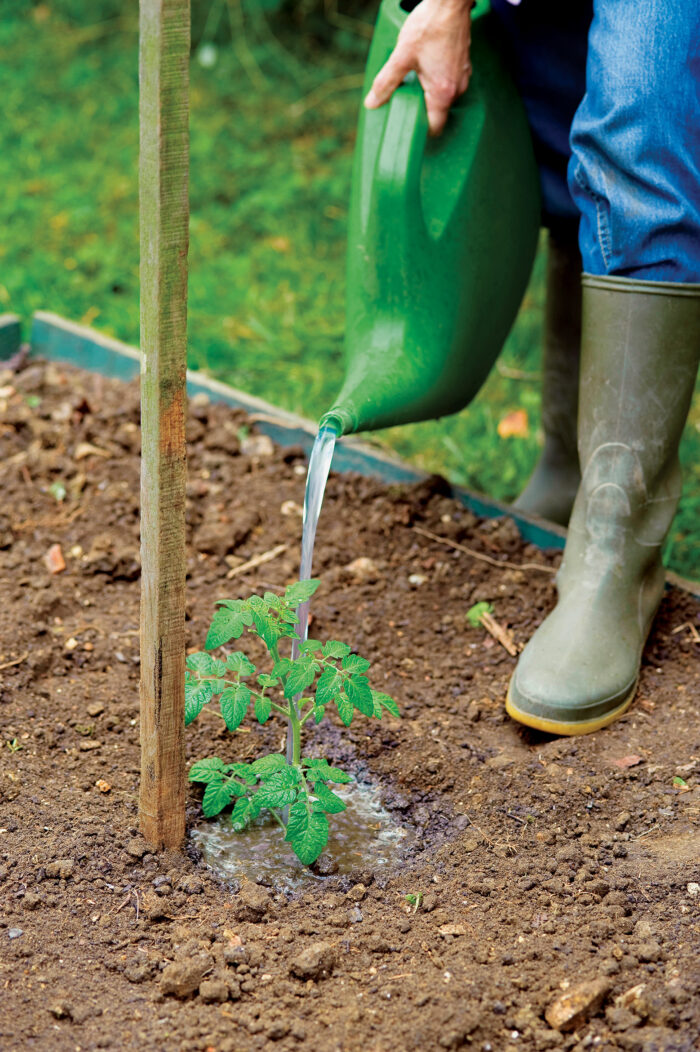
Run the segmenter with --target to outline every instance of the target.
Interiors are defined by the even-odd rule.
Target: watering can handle
[[[401,206],[414,213],[414,222],[418,222],[422,214],[420,208],[420,179],[424,153],[428,132],[428,123],[423,91],[415,73],[409,75],[404,82],[394,93],[389,103],[374,173],[375,205],[382,224],[389,235],[395,219],[403,229],[404,223],[401,218]],[[398,237],[397,249],[404,238]]]

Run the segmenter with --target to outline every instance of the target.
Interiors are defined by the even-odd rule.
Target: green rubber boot
[[[665,587],[661,548],[673,518],[682,486],[678,448],[691,399],[700,355],[700,286],[585,275],[583,281],[582,353],[578,435],[583,476],[571,518],[563,562],[557,578],[559,601],[522,652],[509,688],[506,707],[512,717],[532,727],[554,734],[581,734],[603,728],[627,710],[635,692],[643,646]]]
[[[578,405],[581,332],[581,262],[576,228],[556,234],[550,231],[548,244],[546,302],[543,338],[542,387],[542,422],[545,438],[543,451],[526,488],[514,503],[516,509],[535,514],[564,526],[568,523],[580,480],[576,430]]]

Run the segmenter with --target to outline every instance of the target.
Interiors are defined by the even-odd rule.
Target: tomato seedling
[[[310,719],[319,725],[329,705],[334,705],[345,727],[350,725],[356,713],[381,719],[384,712],[399,717],[398,705],[390,696],[372,689],[366,674],[371,664],[341,641],[306,640],[300,644],[298,658],[280,656],[280,641],[297,637],[297,607],[310,599],[320,582],[315,580],[294,583],[280,596],[270,592],[244,600],[220,600],[207,635],[204,651],[187,656],[185,690],[185,723],[190,724],[210,701],[218,697],[222,717],[230,731],[236,732],[251,708],[261,725],[275,713],[286,719],[291,731],[293,747],[291,763],[280,753],[267,754],[251,762],[225,763],[216,756],[194,762],[188,779],[206,784],[202,805],[205,816],[214,816],[233,803],[230,819],[235,830],[242,831],[263,812],[268,810],[284,832],[284,838],[301,862],[310,866],[323,851],[329,836],[328,815],[346,810],[346,804],[328,785],[350,783],[351,776],[323,759],[301,756],[302,729]],[[246,633],[259,637],[271,660],[270,672],[260,672],[248,656],[238,649],[218,658],[210,654]]]

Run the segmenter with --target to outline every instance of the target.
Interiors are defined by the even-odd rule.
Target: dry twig
[[[521,648],[514,640],[511,631],[504,627],[488,612],[484,612],[480,619],[480,623],[493,638],[504,647],[510,656],[515,657],[517,656]]]
[[[507,561],[500,561],[461,544],[443,536],[438,535],[424,528],[414,524],[412,528],[416,532],[436,542],[447,546],[500,569],[509,569],[525,571],[538,571],[552,574],[556,574],[556,569],[550,566],[534,563],[528,563],[518,564]]]
[[[281,544],[268,551],[255,556],[246,562],[228,571],[226,576],[228,580],[247,572],[274,559],[287,550],[287,544]]]

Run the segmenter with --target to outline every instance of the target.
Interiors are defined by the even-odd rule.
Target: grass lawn
[[[233,45],[222,38],[215,51],[192,63],[191,266],[189,364],[281,406],[317,418],[329,406],[342,380],[344,243],[355,120],[366,39],[352,30],[337,32],[332,50],[297,41],[293,50],[281,44],[261,17],[241,16],[241,7],[231,2],[232,19],[238,23]],[[137,153],[138,147],[137,8],[135,0],[119,5],[119,16],[99,23],[55,13],[82,7],[75,3],[30,5],[20,0],[8,0],[0,16],[0,87],[3,103],[0,149],[0,311],[14,311],[27,319],[36,308],[52,310],[134,344],[138,339]],[[518,493],[535,461],[539,446],[539,333],[542,298],[542,259],[538,260],[528,294],[497,368],[470,409],[448,419],[395,429],[376,436],[421,466],[508,501]],[[682,502],[666,549],[667,565],[688,576],[700,579],[700,399],[697,395],[681,448],[686,478]],[[501,439],[497,432],[498,420],[517,407],[528,411],[528,435]],[[209,36],[216,38],[218,17],[210,19]]]

